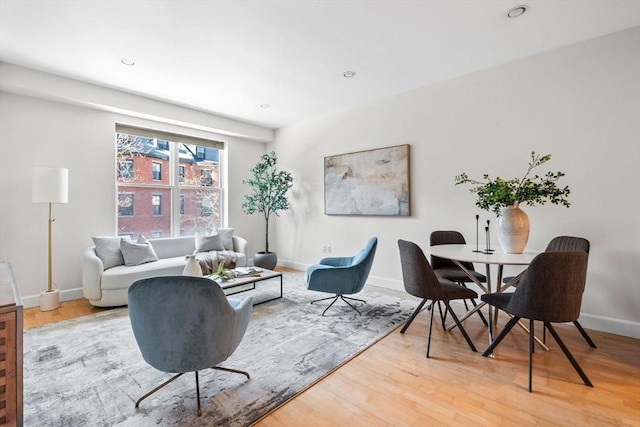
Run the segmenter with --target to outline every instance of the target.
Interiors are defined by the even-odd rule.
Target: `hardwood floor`
[[[428,311],[420,314],[403,336],[398,328],[372,347],[257,423],[258,427],[297,426],[425,426],[436,425],[459,426],[517,426],[530,425],[553,426],[640,426],[640,340],[594,331],[588,331],[599,348],[591,349],[572,326],[558,325],[558,332],[595,386],[591,388],[584,385],[555,342],[548,336],[549,351],[537,350],[534,356],[533,393],[527,392],[528,370],[528,338],[524,331],[516,327],[497,348],[493,360],[470,351],[458,331],[444,332],[434,316],[434,323],[430,359],[425,358]],[[25,328],[105,310],[90,306],[86,300],[63,302],[60,309],[42,313],[37,308],[25,309],[24,314]],[[479,352],[486,347],[487,333],[475,315],[464,323]]]
[[[56,310],[41,312],[38,307],[29,308],[23,310],[23,324],[25,329],[45,324],[87,315],[106,310],[104,309],[91,306],[86,298],[75,300],[62,302],[60,307]]]

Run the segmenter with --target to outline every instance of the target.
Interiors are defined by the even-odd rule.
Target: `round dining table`
[[[491,265],[497,266],[496,288],[495,292],[501,292],[517,283],[522,277],[526,271],[525,269],[515,276],[507,283],[501,286],[504,266],[521,266],[526,267],[536,256],[542,252],[537,250],[526,250],[521,254],[507,253],[503,252],[501,248],[496,248],[490,252],[483,250],[479,250],[476,245],[464,244],[442,244],[428,247],[426,250],[430,255],[451,260],[455,264],[464,271],[475,284],[485,293],[490,293],[494,292],[491,278]],[[486,283],[480,282],[469,270],[464,267],[463,262],[468,262],[485,265],[485,269]],[[481,302],[458,319],[463,321],[483,307],[487,303]],[[489,310],[489,343],[493,342],[493,330],[495,318],[492,314],[493,310]],[[455,324],[446,328],[451,331]]]

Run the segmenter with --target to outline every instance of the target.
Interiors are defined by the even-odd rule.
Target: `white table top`
[[[512,254],[504,253],[500,247],[495,247],[495,252],[489,254],[474,252],[476,245],[448,244],[440,245],[429,247],[425,250],[434,256],[465,262],[504,265],[528,265],[536,255],[542,251],[532,250],[526,250],[521,254]]]

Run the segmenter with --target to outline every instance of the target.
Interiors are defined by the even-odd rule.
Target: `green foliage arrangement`
[[[477,194],[476,206],[484,210],[492,211],[499,217],[503,208],[511,206],[517,206],[522,203],[532,206],[538,204],[543,205],[548,201],[554,204],[560,204],[568,208],[570,204],[567,198],[570,193],[569,187],[559,188],[556,183],[560,178],[566,175],[562,172],[548,172],[543,176],[536,175],[530,176],[533,169],[545,163],[551,159],[551,154],[539,155],[532,151],[528,170],[522,178],[516,178],[505,180],[499,177],[490,180],[488,173],[483,175],[484,182],[469,178],[465,172],[455,177],[455,185],[468,184],[475,186],[468,191]]]
[[[290,172],[282,171],[278,171],[276,167],[277,163],[277,157],[274,151],[261,156],[259,161],[250,171],[252,177],[242,182],[251,187],[252,193],[244,196],[245,200],[242,205],[243,211],[248,214],[262,213],[265,220],[265,253],[269,253],[269,218],[271,214],[278,216],[279,211],[289,209],[289,203],[286,193],[293,184],[293,178]]]
[[[235,278],[235,274],[231,269],[227,268],[227,266],[225,262],[220,262],[217,268],[213,273],[211,276],[213,280],[229,280]]]

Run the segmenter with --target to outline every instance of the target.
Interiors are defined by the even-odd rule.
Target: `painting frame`
[[[390,216],[406,217],[411,215],[410,204],[410,144],[392,146],[328,156],[324,157],[324,215]]]

